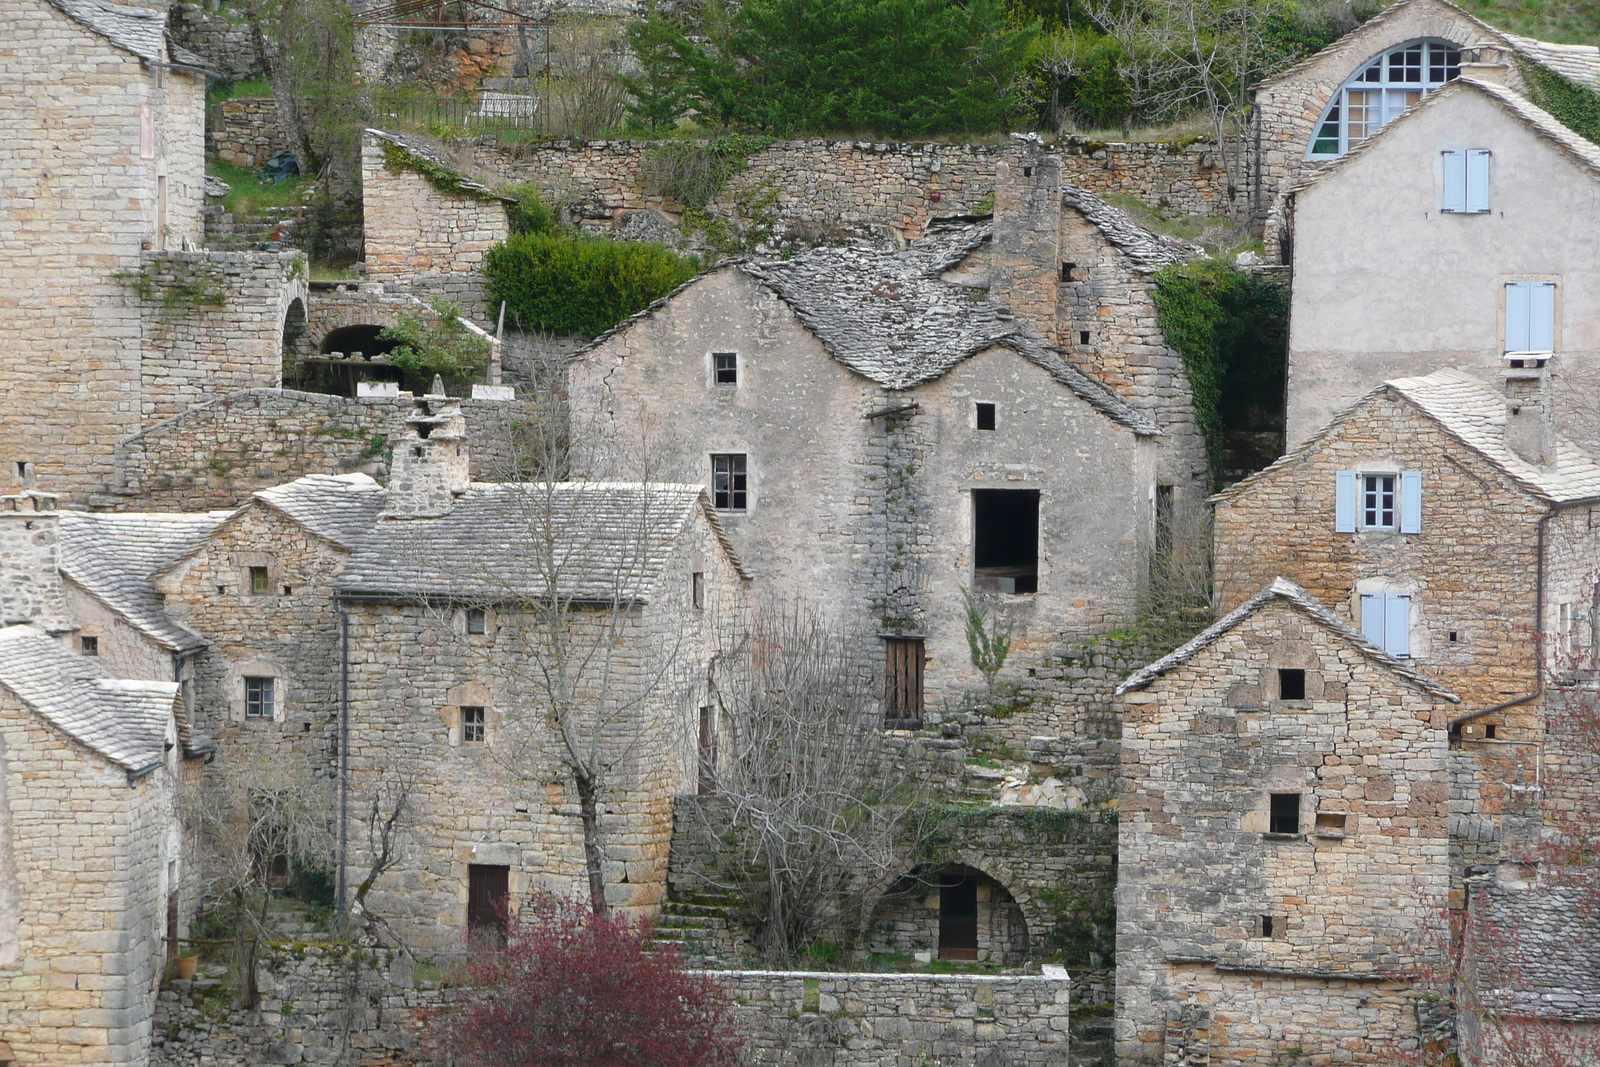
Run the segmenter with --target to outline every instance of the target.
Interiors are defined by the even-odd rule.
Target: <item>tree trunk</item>
[[[602,850],[600,840],[599,816],[596,786],[593,778],[579,771],[575,776],[580,807],[585,863],[588,880],[591,907],[596,915],[603,916],[609,914],[609,906],[606,900]]]

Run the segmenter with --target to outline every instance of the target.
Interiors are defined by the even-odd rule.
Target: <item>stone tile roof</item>
[[[906,389],[937,379],[967,358],[992,347],[1006,347],[1045,369],[1076,394],[1114,420],[1143,435],[1160,433],[1155,424],[1044,341],[1005,307],[939,277],[990,238],[991,226],[983,225],[943,231],[899,252],[866,247],[815,248],[786,261],[738,261],[737,268],[775,292],[840,363],[889,389]]]
[[[39,630],[25,624],[0,629],[0,685],[8,689],[51,724],[134,775],[154,769],[164,761],[168,725],[179,688],[176,682],[129,681],[107,677],[103,668],[92,659],[74,655]]]
[[[1112,244],[1125,253],[1134,271],[1141,273],[1152,273],[1166,266],[1187,262],[1205,254],[1200,247],[1174,238],[1157,234],[1139,225],[1128,215],[1088,190],[1069,183],[1063,183],[1062,203],[1075,209],[1100,230]]]
[[[342,548],[351,550],[369,533],[383,507],[387,491],[367,474],[354,473],[336,476],[312,474],[278,486],[256,491],[252,497],[278,510],[305,528]]]
[[[1454,703],[1460,703],[1459,697],[1409,666],[1406,661],[1386,653],[1333,613],[1299,585],[1280,576],[1256,594],[1192,639],[1169,654],[1133,674],[1116,689],[1116,696],[1142,689],[1167,672],[1185,663],[1262,607],[1275,600],[1286,601],[1303,614],[1351,645],[1371,660],[1428,693]]]
[[[433,518],[380,520],[357,550],[334,585],[338,595],[496,600],[541,599],[551,596],[583,602],[647,602],[668,556],[698,508],[707,518],[742,577],[745,573],[701,487],[689,483],[473,483],[445,515]]]
[[[59,566],[61,573],[108,606],[155,643],[174,651],[188,651],[204,647],[204,639],[167,618],[161,596],[155,590],[153,578],[156,573],[194,549],[232,514],[224,510],[196,514],[63,512],[60,518]]]
[[[469,192],[493,197],[506,204],[516,204],[516,198],[502,196],[487,186],[466,176],[458,165],[445,158],[436,147],[420,139],[374,128],[367,128],[365,132],[381,141],[393,144],[404,152],[434,165],[454,175],[460,188]]]
[[[1488,1010],[1509,1014],[1574,1021],[1600,1021],[1600,920],[1592,887],[1532,884],[1517,888],[1491,880],[1472,887],[1470,910],[1475,936],[1471,939],[1479,996]]]
[[[1502,37],[1520,54],[1576,82],[1593,87],[1600,87],[1600,46],[1547,42],[1503,32]]]
[[[48,0],[51,4],[75,21],[106,38],[113,44],[147,61],[166,62],[165,41],[166,11],[127,6],[104,0]]]

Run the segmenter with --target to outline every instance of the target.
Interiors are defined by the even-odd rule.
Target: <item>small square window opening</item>
[[[738,375],[737,354],[729,352],[718,352],[713,354],[714,383],[720,385],[736,385],[738,381]]]
[[[270,593],[270,581],[268,568],[264,566],[250,566],[248,569],[250,594],[255,595],[266,595]]]
[[[250,719],[266,720],[275,718],[275,677],[246,676],[244,680],[245,698],[245,718]]]
[[[1300,831],[1300,813],[1301,793],[1272,793],[1270,797],[1270,812],[1269,833],[1277,835],[1298,835]]]
[[[1032,177],[1034,168],[1030,166],[1025,166],[1023,169],[1023,177]]]
[[[1448,641],[1451,643],[1458,643],[1458,631],[1452,630],[1448,632]]]
[[[1341,838],[1345,836],[1347,815],[1343,813],[1318,813],[1315,820],[1316,834],[1320,837]]]
[[[1090,338],[1091,336],[1090,331],[1079,331],[1079,345],[1087,345],[1091,343]]]
[[[95,657],[99,655],[99,640],[97,636],[80,636],[80,650],[84,656]]]
[[[745,454],[713,454],[711,458],[713,479],[713,505],[717,510],[738,511],[747,511],[747,458]]]
[[[1489,724],[1484,727],[1484,735],[1485,739],[1497,739],[1497,725]]]
[[[1274,917],[1269,915],[1264,915],[1260,917],[1261,921],[1260,935],[1265,938],[1270,938],[1274,936],[1275,926]]]
[[[1304,700],[1306,696],[1306,673],[1304,669],[1278,669],[1279,699],[1284,700]]]
[[[1074,280],[1072,274],[1077,268],[1077,264],[1069,262],[1062,262],[1060,269],[1060,280],[1063,282],[1070,282]]]
[[[289,585],[284,585],[282,588],[282,592],[284,596],[293,596],[293,587]]]
[[[462,706],[461,711],[461,738],[463,743],[483,743],[486,739],[486,712],[484,707],[478,706]]]
[[[696,571],[691,573],[691,601],[693,609],[704,609],[704,576],[702,571]]]
[[[1363,525],[1370,529],[1394,529],[1396,524],[1396,503],[1395,488],[1396,476],[1392,474],[1370,474],[1363,476],[1363,492],[1362,499]]]
[[[975,404],[975,429],[983,431],[992,431],[996,429],[996,405],[992,403],[984,403],[980,402]]]
[[[466,630],[469,635],[483,635],[487,633],[487,614],[484,608],[471,608],[466,611]]]

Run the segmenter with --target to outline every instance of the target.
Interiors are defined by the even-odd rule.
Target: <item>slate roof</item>
[[[1063,183],[1062,199],[1064,204],[1077,210],[1126,255],[1133,269],[1140,273],[1152,273],[1166,266],[1183,263],[1205,254],[1200,247],[1175,238],[1156,234],[1138,224],[1128,215],[1088,190],[1069,183]]]
[[[167,727],[179,686],[174,682],[129,681],[110,678],[95,660],[72,654],[41,631],[27,624],[0,628],[0,682],[47,721],[96,752],[136,775],[156,768],[164,762]]]
[[[1520,54],[1576,82],[1593,87],[1600,87],[1600,46],[1547,42],[1508,33],[1501,33],[1507,42]]]
[[[1534,495],[1558,507],[1600,498],[1600,465],[1582,449],[1558,437],[1555,465],[1546,469],[1519,458],[1505,443],[1506,402],[1502,393],[1460,369],[1447,367],[1425,376],[1387,380],[1348,407],[1298,447],[1275,462],[1215,495],[1212,500],[1228,500],[1243,494],[1274,473],[1301,460],[1342,427],[1375,397],[1388,390],[1413,405],[1447,432]]]
[[[1600,1021],[1600,916],[1596,912],[1592,888],[1535,884],[1518,890],[1490,880],[1472,889],[1471,913],[1476,935],[1472,940],[1477,974],[1478,993],[1487,1009],[1508,1014],[1575,1021]]]
[[[583,602],[647,602],[670,552],[697,508],[705,515],[742,576],[743,572],[700,485],[661,483],[568,483],[473,483],[445,515],[431,518],[380,520],[354,554],[334,585],[337,595],[503,600],[557,598]]]
[[[355,473],[335,476],[316,474],[304,476],[288,483],[256,491],[252,497],[281,512],[310,531],[347,550],[354,549],[375,523],[386,497],[386,490],[368,475]]]
[[[1116,696],[1144,688],[1165,673],[1185,663],[1265,605],[1276,600],[1284,600],[1315,622],[1350,644],[1369,659],[1434,696],[1456,703],[1461,702],[1458,696],[1415,670],[1404,661],[1383,651],[1330,611],[1318,600],[1293,581],[1278,577],[1262,590],[1173,652],[1133,674],[1116,689]]]
[[[166,11],[126,6],[104,0],[48,0],[51,4],[75,21],[101,35],[115,45],[147,61],[166,62],[165,43]]]
[[[153,575],[194,549],[229,517],[229,512],[215,511],[195,514],[63,512],[60,517],[59,568],[63,574],[119,614],[155,643],[174,651],[188,651],[204,647],[204,639],[167,618],[161,597],[154,589]]]
[[[365,132],[382,141],[389,142],[405,152],[435,165],[455,175],[460,188],[475,193],[494,197],[506,204],[516,204],[516,199],[499,195],[487,186],[462,174],[459,166],[444,158],[433,145],[416,138],[374,128],[367,128]]]

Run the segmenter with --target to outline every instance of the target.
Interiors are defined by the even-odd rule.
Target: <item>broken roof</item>
[[[1274,472],[1298,462],[1317,448],[1373,399],[1387,392],[1408,402],[1528,492],[1558,507],[1600,498],[1600,465],[1584,450],[1558,437],[1555,464],[1547,468],[1532,464],[1515,454],[1505,442],[1506,401],[1502,393],[1458,368],[1446,367],[1425,376],[1385,381],[1344,410],[1294,450],[1268,466],[1213,496],[1213,500],[1228,500],[1243,494]]]
[[[61,573],[117,613],[147,637],[173,652],[204,648],[204,639],[167,618],[162,597],[155,590],[154,575],[201,544],[231,513],[214,511],[196,514],[63,512],[60,517],[59,566]]]
[[[646,602],[671,552],[697,509],[704,515],[741,576],[746,576],[701,486],[690,483],[474,483],[443,516],[411,519],[382,518],[354,554],[334,586],[338,595],[534,601],[550,597],[579,602]]]
[[[371,530],[386,499],[386,490],[368,475],[360,473],[341,475],[307,475],[284,484],[256,491],[253,498],[277,510],[312,532],[342,548],[350,550]]]
[[[445,158],[435,146],[418,138],[368,127],[365,132],[384,142],[388,142],[406,153],[443,170],[453,176],[457,187],[470,194],[489,197],[508,205],[518,203],[515,198],[500,195],[487,186],[462,174],[459,166]]]
[[[102,36],[116,46],[151,63],[169,63],[182,67],[194,68],[195,72],[209,72],[209,66],[204,59],[172,43],[166,34],[167,14],[166,9],[149,9],[124,5],[105,0],[48,0],[51,4],[76,22]]]
[[[1126,255],[1132,268],[1138,273],[1152,273],[1164,267],[1188,261],[1205,254],[1200,247],[1172,237],[1157,234],[1138,224],[1127,214],[1088,190],[1069,183],[1063,183],[1062,203],[1075,209],[1100,230],[1110,242]]]
[[[103,667],[93,660],[75,655],[30,624],[0,628],[0,683],[58,729],[135,775],[155,769],[164,762],[167,733],[179,687],[175,682],[129,681],[108,677]]]
[[[1169,671],[1184,664],[1257,611],[1270,603],[1281,600],[1348,643],[1369,659],[1430,694],[1458,704],[1460,697],[1415,670],[1404,661],[1386,653],[1329,610],[1299,585],[1279,576],[1258,593],[1173,652],[1133,674],[1116,689],[1116,696],[1144,688]]]

